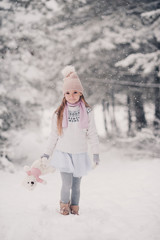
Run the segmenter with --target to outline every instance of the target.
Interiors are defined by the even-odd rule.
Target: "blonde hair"
[[[64,97],[60,106],[56,109],[55,113],[57,114],[57,123],[58,135],[59,135],[61,136],[63,132],[62,128],[63,114],[65,106],[67,102],[65,98],[66,97]],[[83,95],[81,95],[80,97],[80,101],[81,100],[84,102],[85,106],[90,108],[89,104],[87,103]]]

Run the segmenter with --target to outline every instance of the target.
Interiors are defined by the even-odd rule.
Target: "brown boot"
[[[60,202],[60,213],[63,215],[69,215],[70,211],[70,208],[68,207],[70,207],[68,202],[67,204]]]
[[[78,215],[79,215],[78,210],[79,212],[79,206],[77,205],[72,205],[70,206],[71,212],[71,214]]]

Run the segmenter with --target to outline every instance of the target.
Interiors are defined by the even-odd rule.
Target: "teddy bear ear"
[[[24,168],[23,168],[26,173],[28,170],[29,172],[30,168],[29,166],[24,166]]]

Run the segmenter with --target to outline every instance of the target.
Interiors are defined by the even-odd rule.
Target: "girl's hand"
[[[41,160],[41,164],[45,167],[49,165],[49,159],[46,157],[42,157]]]

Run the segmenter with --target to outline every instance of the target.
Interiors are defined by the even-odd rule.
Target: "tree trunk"
[[[131,113],[131,99],[128,93],[127,96],[127,100],[128,114],[128,132],[130,135],[132,122]]]
[[[136,126],[138,130],[140,130],[145,127],[147,126],[147,121],[146,121],[144,109],[143,104],[142,93],[138,91],[135,91],[133,97],[134,106],[135,110],[136,120]]]
[[[103,114],[104,124],[106,133],[108,133],[107,123],[106,114],[106,102],[103,98],[102,100],[102,102]]]
[[[155,119],[153,123],[156,129],[158,129],[160,126],[160,88],[156,87],[158,88],[155,88]],[[158,76],[159,70],[159,69],[157,66],[155,69],[155,82],[156,84],[160,84],[160,77]]]
[[[112,88],[111,94],[111,98],[112,108],[112,112],[111,119],[112,127],[116,133],[119,132],[116,121],[115,114],[115,101],[114,92]]]

